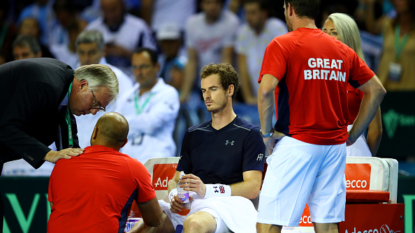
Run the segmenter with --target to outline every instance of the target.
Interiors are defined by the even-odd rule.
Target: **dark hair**
[[[268,11],[270,10],[269,6],[268,1],[264,0],[244,0],[243,4],[245,5],[246,4],[257,3],[262,11]]]
[[[22,35],[15,39],[12,45],[13,48],[17,47],[21,47],[28,46],[33,53],[36,54],[42,51],[39,44],[37,40],[33,37],[29,35]]]
[[[216,74],[220,77],[220,81],[223,88],[227,90],[230,84],[234,86],[234,92],[232,96],[232,98],[234,98],[239,88],[239,81],[237,72],[234,69],[230,64],[226,63],[222,63],[216,64],[210,63],[210,64],[203,67],[201,73],[201,78],[203,79],[211,75]]]
[[[408,7],[409,13],[411,16],[411,22],[410,29],[411,31],[415,30],[415,1],[411,0],[407,0]],[[402,16],[398,14],[397,14],[395,18],[392,21],[393,28],[394,26],[395,28],[399,21],[399,18]]]
[[[220,0],[221,4],[224,5],[226,1],[227,0]],[[200,0],[200,4],[201,3],[206,0]]]
[[[316,19],[318,16],[319,11],[321,2],[321,0],[285,0],[285,6],[288,7],[288,4],[292,4],[291,5],[294,9],[298,17],[303,18],[301,17],[306,17],[312,19]]]
[[[77,8],[76,7],[72,2],[71,0],[56,0],[54,4],[53,3],[53,8],[54,12],[65,11],[71,13],[75,13],[77,12]]]
[[[334,13],[340,13],[349,14],[349,12],[346,6],[342,4],[334,4],[327,6],[323,11],[323,13],[328,13],[326,14],[330,15]]]
[[[152,65],[156,65],[158,61],[158,55],[156,51],[152,49],[148,48],[139,48],[133,53],[136,54],[140,54],[144,52],[147,52],[149,54],[151,61]]]

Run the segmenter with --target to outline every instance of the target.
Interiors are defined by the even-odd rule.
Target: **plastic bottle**
[[[183,184],[181,180],[184,175],[185,175],[183,171],[181,171],[180,175],[180,179],[177,185],[177,188],[178,196],[183,202],[183,209],[179,212],[178,213],[179,215],[186,216],[190,211],[190,206],[189,191],[182,190],[184,189],[179,186],[185,184],[184,182]]]

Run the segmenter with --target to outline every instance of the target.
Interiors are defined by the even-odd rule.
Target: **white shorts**
[[[345,176],[344,175],[346,160],[346,144],[325,146],[306,143],[287,136],[281,139],[276,145],[271,156],[267,159],[268,167],[260,195],[259,206],[259,210],[257,222],[267,224],[286,226],[298,226],[306,204],[310,205],[309,206],[312,222],[323,223],[335,223],[344,221],[344,217],[346,194]]]
[[[183,223],[187,216],[182,216],[178,214],[172,213],[170,210],[170,203],[166,203],[166,202],[161,200],[159,203],[163,211],[165,212],[172,223],[176,232],[174,233],[180,233],[184,232],[183,229]],[[216,229],[215,233],[229,233],[230,231],[227,226],[215,211],[211,209],[207,208],[202,209],[198,211],[203,211],[208,213],[212,215],[215,218],[216,222]],[[189,212],[188,217],[190,214]],[[181,231],[179,230],[182,229]]]

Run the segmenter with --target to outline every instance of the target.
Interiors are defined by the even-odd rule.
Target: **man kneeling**
[[[139,161],[119,152],[126,142],[129,128],[128,123],[124,117],[117,113],[107,113],[98,120],[91,137],[91,146],[86,148],[83,154],[78,157],[74,157],[69,160],[61,159],[56,163],[49,182],[49,200],[52,210],[48,226],[48,233],[85,232],[123,232],[127,218],[129,209],[133,201],[136,200],[145,224],[151,226],[157,226],[161,223],[162,212],[158,203],[155,192],[151,184],[151,177],[145,167]]]
[[[239,87],[237,74],[230,64],[210,64],[203,68],[201,74],[201,89],[207,109],[211,113],[212,119],[200,125],[189,128],[184,136],[179,163],[174,177],[169,183],[169,204],[163,201],[159,202],[165,214],[162,224],[156,228],[150,228],[142,223],[138,223],[131,232],[181,232],[181,228],[186,232],[255,232],[256,219],[257,213],[250,199],[256,198],[260,189],[264,164],[265,146],[258,128],[237,116],[233,111],[232,100]],[[183,208],[181,199],[177,195],[177,186],[181,170],[186,174],[181,180],[184,190],[190,191],[193,198],[190,211],[185,217],[178,214]]]

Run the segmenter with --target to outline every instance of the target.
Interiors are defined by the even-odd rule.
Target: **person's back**
[[[49,201],[54,203],[48,227],[48,232],[99,232],[118,232],[122,222],[125,223],[129,208],[133,200],[137,194],[140,198],[142,192],[138,192],[138,187],[152,191],[152,186],[141,186],[140,181],[150,179],[150,176],[143,165],[135,159],[132,158],[113,149],[98,145],[85,148],[84,153],[79,158],[68,160],[61,160],[57,162],[50,180],[49,197]],[[151,195],[141,197],[141,201],[145,202],[155,197]]]
[[[269,44],[265,53],[259,80],[258,110],[261,121],[261,132],[270,155],[267,160],[269,166],[262,185],[257,220],[257,233],[273,232],[280,233],[283,226],[297,227],[307,203],[314,228],[317,233],[338,233],[338,223],[344,220],[344,212],[346,200],[346,185],[344,179],[344,171],[346,163],[346,146],[355,143],[375,114],[386,92],[374,73],[373,73],[351,48],[316,28],[315,22],[320,4],[320,0],[285,0],[283,6],[288,30],[292,32],[276,38]],[[347,87],[349,83],[365,93],[358,116],[351,130],[347,133]],[[278,107],[278,121],[274,128],[272,125],[272,116],[275,90],[279,86]]]
[[[50,145],[53,141],[55,137],[57,128],[49,127],[45,128],[46,123],[52,125],[57,124],[58,120],[55,116],[57,114],[59,105],[66,95],[70,84],[74,76],[74,71],[66,64],[54,59],[46,58],[35,58],[10,62],[0,67],[0,102],[4,104],[0,111],[0,133],[0,137],[4,143],[0,143],[1,149],[6,146],[5,140],[10,137],[11,128],[16,124],[21,126],[23,130],[31,136],[38,135],[37,139],[46,145]],[[36,110],[32,110],[27,107],[28,103],[32,107],[36,107]],[[45,105],[41,107],[40,102]],[[4,155],[8,153],[3,151]],[[28,122],[25,121],[26,117]]]
[[[323,145],[344,143],[348,137],[346,129],[348,116],[346,91],[350,76],[355,78],[349,82],[359,85],[356,80],[360,80],[360,77],[365,77],[371,72],[368,68],[365,72],[356,73],[354,68],[362,63],[354,52],[349,47],[327,35],[319,29],[300,28],[292,32],[275,38],[270,44],[266,51],[262,73],[269,73],[280,79],[278,86],[280,90],[278,102],[278,120],[276,130],[305,142]],[[276,52],[285,58],[279,60],[270,58]],[[269,70],[267,63],[280,68]]]
[[[75,159],[67,160],[56,163],[49,182],[48,200],[51,204],[52,211],[48,225],[48,232],[123,232],[129,211],[133,200],[137,202],[145,223],[157,226],[160,220],[161,212],[151,181],[151,177],[147,170],[139,161],[119,152],[120,148],[127,142],[128,124],[124,117],[116,113],[107,113],[98,120],[91,137],[91,147],[85,148],[84,153]]]

